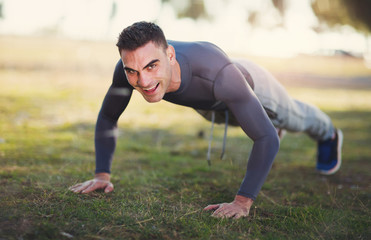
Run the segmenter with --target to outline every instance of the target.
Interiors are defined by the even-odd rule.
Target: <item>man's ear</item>
[[[176,61],[176,55],[174,47],[172,45],[168,45],[168,47],[166,51],[168,57],[171,63],[172,62]]]

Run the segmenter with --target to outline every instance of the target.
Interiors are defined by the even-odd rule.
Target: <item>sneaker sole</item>
[[[335,173],[339,170],[341,166],[342,158],[341,152],[343,141],[343,134],[341,130],[339,129],[337,130],[338,140],[338,146],[337,150],[338,154],[338,161],[334,168],[331,169],[327,171],[320,171],[321,174],[326,175],[331,175]]]

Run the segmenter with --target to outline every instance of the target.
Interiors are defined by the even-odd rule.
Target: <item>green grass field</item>
[[[331,116],[336,126],[344,131],[343,166],[335,176],[324,177],[315,172],[316,143],[303,134],[287,134],[271,171],[247,218],[236,220],[213,218],[202,210],[207,204],[232,201],[244,176],[248,156],[252,143],[239,128],[229,128],[226,157],[219,160],[224,126],[215,126],[211,167],[207,166],[206,155],[210,123],[206,122],[192,110],[164,102],[149,105],[137,93],[119,123],[119,137],[112,175],[115,192],[108,194],[97,192],[87,195],[77,195],[68,191],[68,186],[92,178],[94,169],[94,124],[104,95],[110,84],[114,66],[118,59],[118,53],[113,43],[99,43],[50,39],[6,37],[2,35],[0,42],[0,239],[371,239],[371,70],[364,67],[362,60],[342,58],[318,58],[303,56],[293,59],[280,59],[252,58],[274,72],[294,97],[317,105]],[[197,137],[200,131],[205,132],[204,137]]]

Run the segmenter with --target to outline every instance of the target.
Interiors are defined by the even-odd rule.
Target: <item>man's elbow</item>
[[[277,133],[275,131],[275,134],[272,134],[270,137],[270,142],[271,148],[275,150],[275,153],[277,153],[279,149],[280,145],[280,139]]]

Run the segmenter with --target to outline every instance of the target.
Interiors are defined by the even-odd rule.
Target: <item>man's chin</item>
[[[143,95],[144,99],[148,102],[150,103],[154,103],[158,102],[162,100],[163,99],[158,96],[149,96]]]

